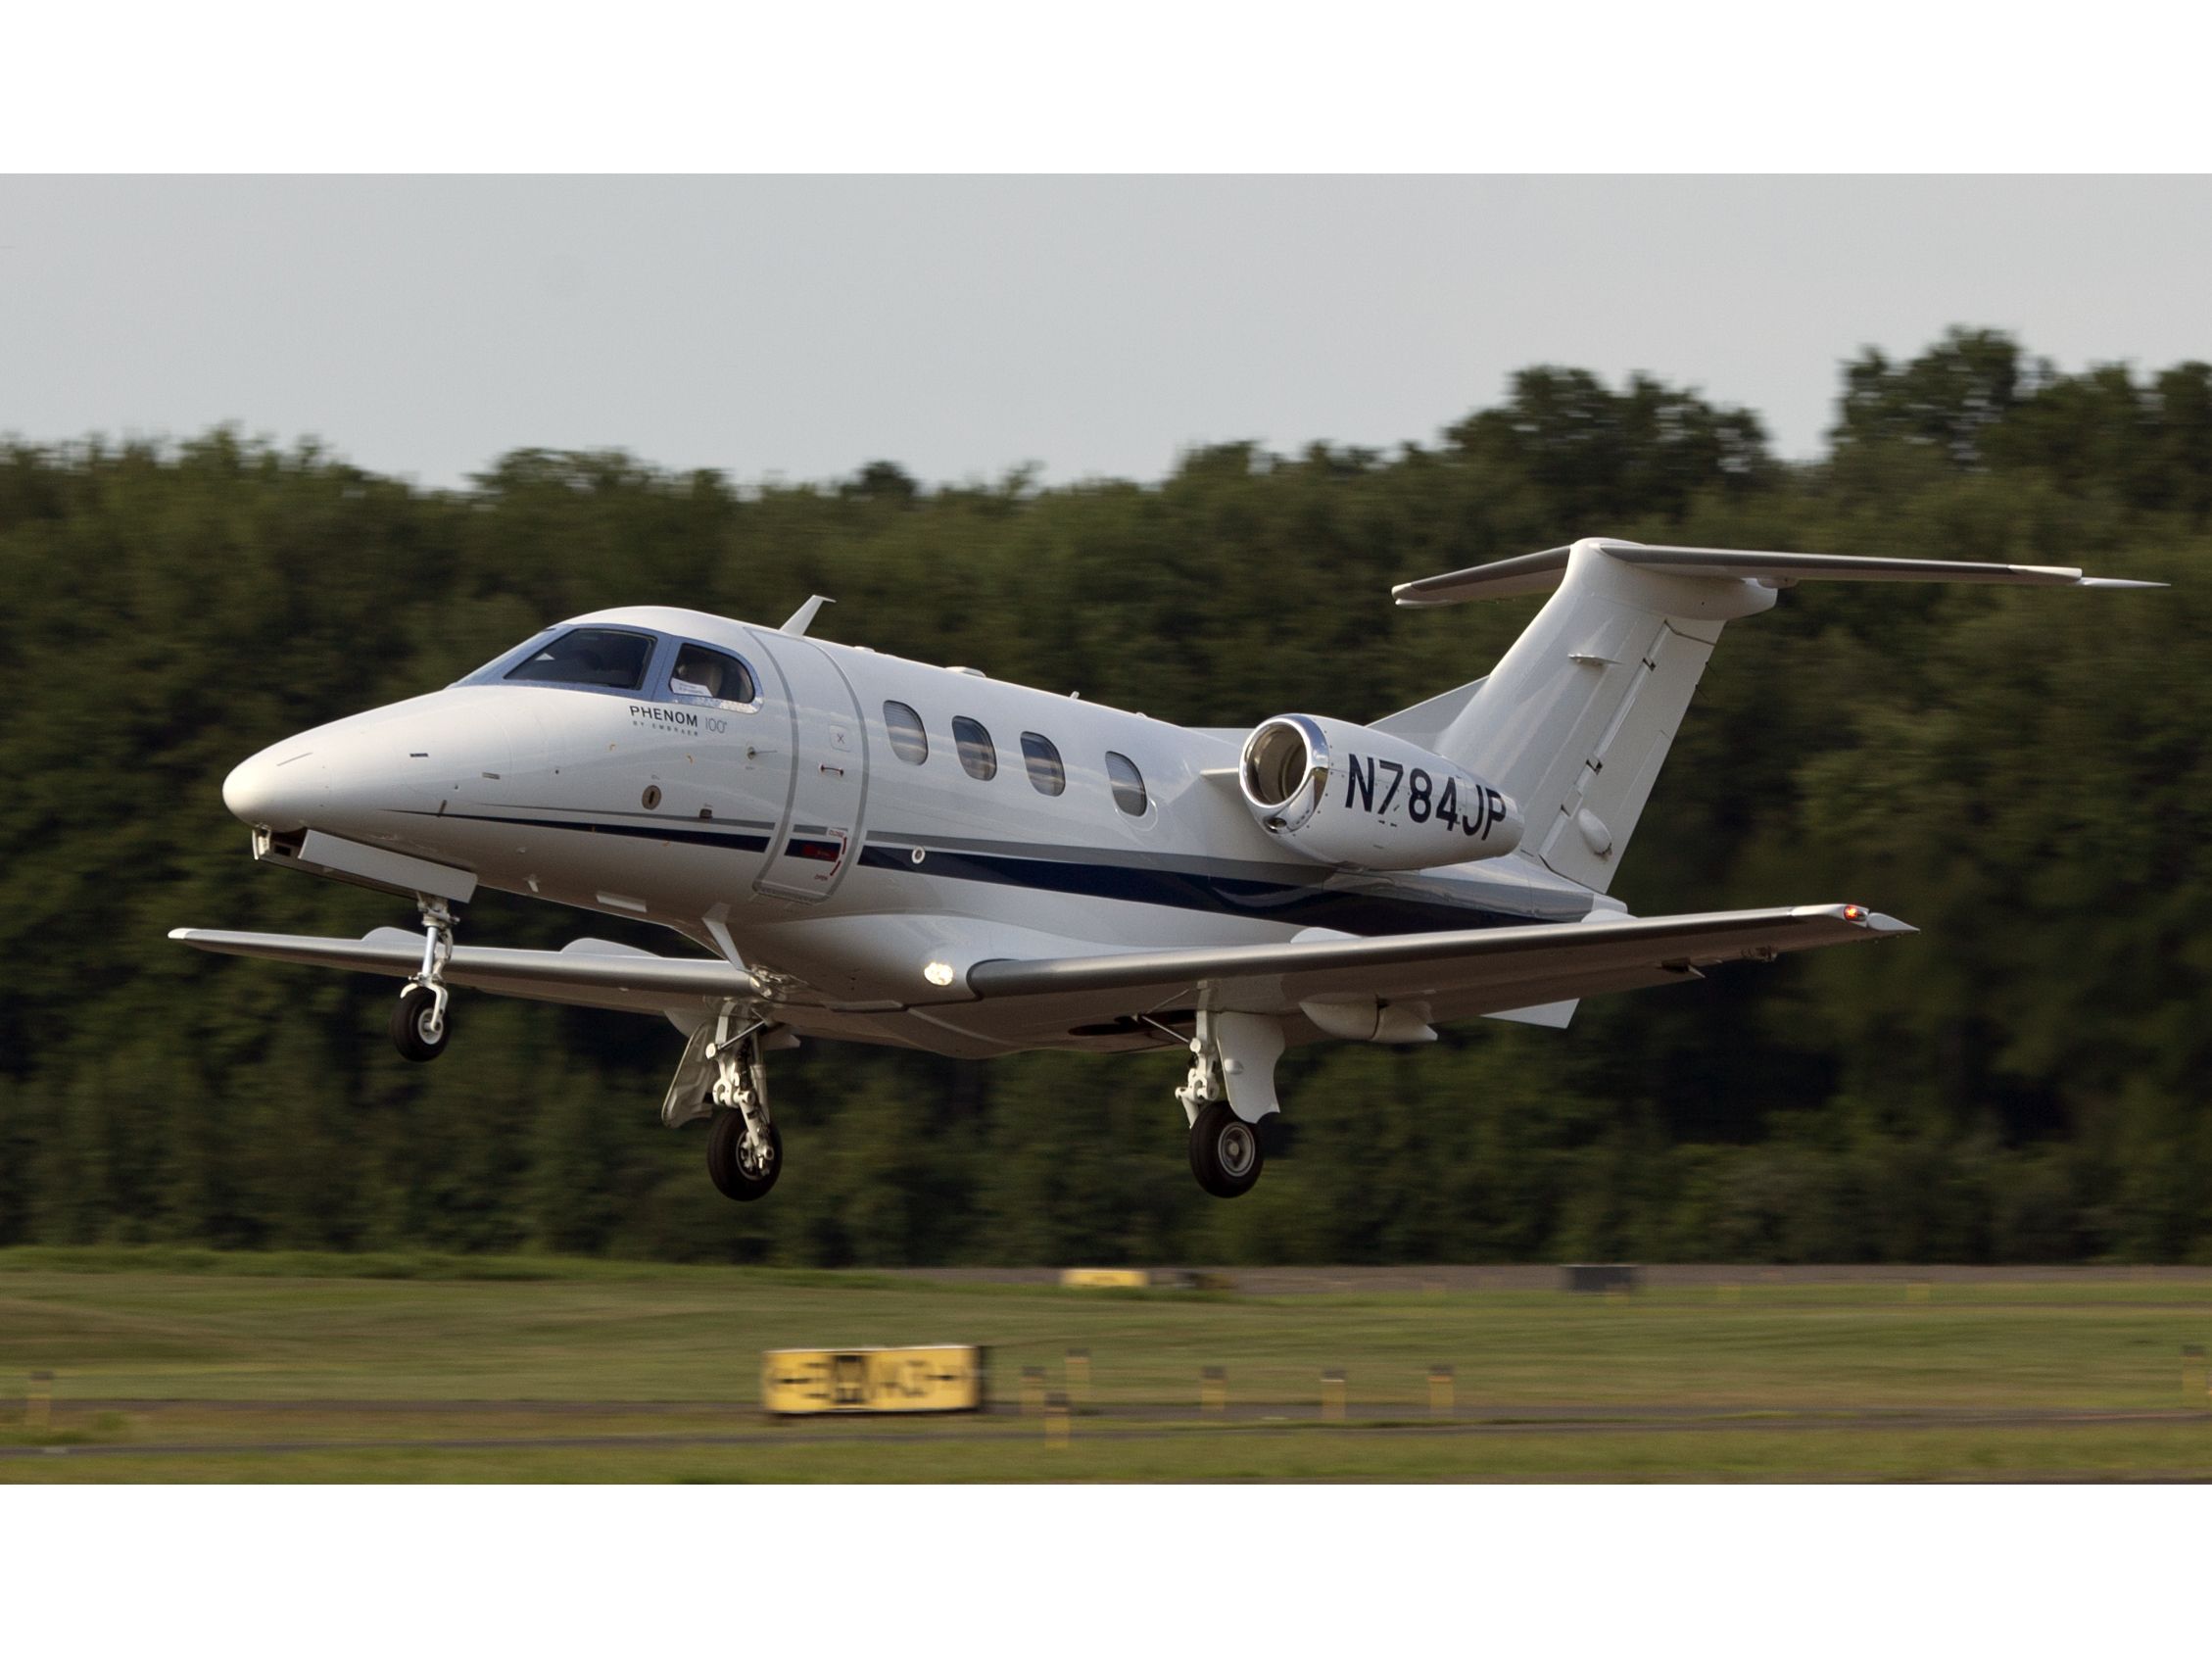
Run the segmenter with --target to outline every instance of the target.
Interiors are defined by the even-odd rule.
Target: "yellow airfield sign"
[[[761,1395],[764,1409],[772,1415],[843,1413],[950,1412],[981,1410],[986,1401],[986,1349],[972,1344],[814,1350],[803,1349],[768,1350],[763,1355]]]
[[[1058,1277],[1062,1288],[1090,1289],[1157,1289],[1222,1291],[1232,1289],[1231,1281],[1220,1275],[1183,1269],[1099,1268],[1063,1268]]]

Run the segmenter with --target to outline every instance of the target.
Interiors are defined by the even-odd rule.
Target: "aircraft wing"
[[[1368,998],[1432,1003],[1438,1017],[1460,1018],[1695,977],[1701,967],[1737,959],[1769,960],[1781,952],[1893,937],[1917,931],[1899,921],[1850,903],[1448,931],[1287,944],[1138,951],[1040,960],[990,960],[971,967],[966,982],[978,999],[1114,995],[1122,1006],[1208,1006],[1256,1012],[1291,1013],[1303,1001]]]
[[[457,945],[444,973],[449,984],[505,995],[579,1005],[653,1012],[760,995],[762,989],[750,975],[715,957],[669,958],[608,941],[580,939],[556,951]],[[406,978],[420,969],[423,945],[422,934],[382,927],[358,940],[183,928],[172,930],[168,937],[202,950]]]
[[[1529,925],[1288,944],[1130,951],[1078,957],[980,961],[967,974],[968,991],[980,1000],[1028,999],[1098,1008],[1196,1006],[1292,1014],[1302,1001],[1358,999],[1429,1003],[1436,1018],[1463,1018],[1692,978],[1705,966],[1736,959],[1768,960],[1785,951],[1883,938],[1915,931],[1891,917],[1841,904]],[[628,946],[583,938],[556,951],[457,945],[445,970],[449,984],[492,993],[569,1004],[649,1012],[711,1008],[726,1000],[763,997],[766,989],[748,973],[713,957],[662,957]],[[352,939],[182,928],[168,937],[201,950],[405,978],[420,968],[421,935],[390,927]]]

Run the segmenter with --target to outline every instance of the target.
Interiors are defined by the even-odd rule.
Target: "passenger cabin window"
[[[641,688],[655,642],[651,636],[600,628],[578,628],[553,639],[505,675],[506,680],[635,691]]]
[[[749,670],[740,659],[725,653],[687,642],[680,647],[668,689],[674,698],[701,699],[733,704],[750,704],[757,701],[757,690]]]
[[[896,756],[907,763],[921,764],[928,758],[929,747],[926,731],[919,715],[913,708],[900,702],[887,701],[882,708],[891,747]]]
[[[1030,780],[1034,788],[1043,795],[1057,797],[1064,792],[1066,785],[1065,771],[1059,753],[1050,740],[1035,732],[1024,732],[1020,739]]]
[[[1148,808],[1148,798],[1146,788],[1137,766],[1128,756],[1109,751],[1105,756],[1108,775],[1114,799],[1121,811],[1132,816],[1142,816]]]
[[[988,781],[996,775],[997,763],[994,745],[988,733],[983,725],[971,718],[957,716],[952,722],[952,730],[962,766],[970,775],[980,781]]]

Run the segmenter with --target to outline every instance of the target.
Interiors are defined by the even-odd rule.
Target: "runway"
[[[2212,1408],[2202,1359],[2212,1329],[2212,1271],[1659,1268],[1631,1294],[1568,1294],[1556,1267],[1231,1269],[1231,1290],[1063,1291],[1048,1269],[830,1274],[601,1263],[489,1264],[485,1277],[401,1279],[222,1271],[70,1271],[0,1261],[0,1480],[917,1481],[1006,1480],[1851,1480],[2212,1479]],[[986,1348],[990,1407],[973,1414],[766,1418],[760,1408],[764,1351],[950,1342]],[[1049,1391],[1069,1402],[1051,1434],[1035,1409]]]

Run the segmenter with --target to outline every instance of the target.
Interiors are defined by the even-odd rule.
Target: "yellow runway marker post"
[[[1346,1376],[1343,1371],[1331,1369],[1322,1373],[1322,1410],[1324,1420],[1343,1421],[1346,1414]]]
[[[1453,1368],[1446,1365],[1431,1365],[1427,1375],[1428,1398],[1431,1415],[1445,1415],[1453,1412],[1455,1401],[1455,1381]]]
[[[1075,1407],[1088,1406],[1090,1391],[1090,1358],[1087,1348],[1071,1347],[1066,1350],[1065,1369],[1067,1388],[1071,1405]]]
[[[1045,1408],[1045,1369],[1039,1365],[1023,1368],[1020,1391],[1020,1409],[1024,1416],[1035,1416]]]
[[[1048,1445],[1065,1448],[1070,1442],[1071,1415],[1067,1394],[1054,1391],[1046,1395],[1043,1410],[1045,1437]]]
[[[1226,1414],[1226,1368],[1217,1366],[1203,1368],[1201,1381],[1200,1401],[1202,1412],[1217,1416]]]

